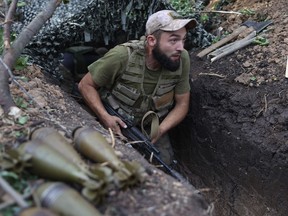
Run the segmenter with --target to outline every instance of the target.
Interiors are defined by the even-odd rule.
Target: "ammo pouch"
[[[171,91],[163,95],[159,96],[155,96],[152,98],[154,103],[155,109],[158,110],[162,110],[162,109],[170,107],[173,103],[174,99],[174,91]]]
[[[140,94],[140,92],[137,92],[137,90],[133,88],[129,88],[129,87],[124,85],[120,83],[118,83],[114,89],[113,87],[112,94],[116,97],[121,101],[129,106],[133,106],[134,105],[136,100],[139,98]]]

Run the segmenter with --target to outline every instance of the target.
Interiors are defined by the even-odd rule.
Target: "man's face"
[[[153,50],[152,49],[153,56],[163,67],[171,71],[175,71],[179,68],[180,64],[181,52],[182,52],[184,48],[184,44],[186,37],[186,30],[185,28],[181,28],[180,30],[173,32],[162,32],[162,33],[155,46]]]

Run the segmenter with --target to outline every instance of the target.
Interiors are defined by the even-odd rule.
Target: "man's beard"
[[[179,70],[180,64],[180,60],[173,61],[168,57],[167,57],[165,53],[164,53],[160,50],[159,45],[155,45],[157,46],[152,50],[153,57],[160,63],[160,65],[170,71],[175,72],[178,68]]]

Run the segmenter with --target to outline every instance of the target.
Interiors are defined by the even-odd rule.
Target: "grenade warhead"
[[[138,182],[142,182],[146,177],[145,169],[141,165],[136,162],[122,161],[117,157],[113,148],[112,147],[101,133],[92,128],[79,127],[74,130],[73,134],[73,138],[75,143],[75,147],[84,155],[91,159],[91,160],[103,163],[103,162],[107,162],[110,167],[115,171],[112,178],[114,183],[118,188],[122,188],[126,186],[133,185]],[[102,172],[104,171],[94,166],[95,169],[91,172],[96,173]]]
[[[30,140],[20,145],[17,150],[20,158],[26,158],[23,156],[28,155],[31,157],[29,161],[31,166],[31,170],[36,174],[47,178],[60,181],[64,181],[78,183],[84,185],[88,184],[92,184],[96,187],[100,187],[101,184],[91,179],[77,166],[56,150],[52,147],[44,144],[35,140]]]
[[[90,203],[81,196],[76,190],[61,182],[48,182],[40,185],[35,191],[35,195],[38,199],[43,207],[50,209],[56,212],[61,215],[66,216],[78,216],[82,215],[89,216],[101,216],[101,213]]]
[[[99,132],[96,130],[92,128],[79,127],[75,129],[73,133],[73,137],[75,144],[76,149],[82,154],[84,155],[93,161],[102,163],[107,162],[109,166],[115,170],[116,171],[120,171],[129,176],[131,175],[130,171],[128,170],[122,162],[117,156],[114,150],[103,135]]]
[[[69,143],[67,139],[55,129],[53,128],[46,127],[42,127],[37,129],[32,132],[30,138],[33,140],[38,140],[36,141],[50,146],[52,147],[64,156],[72,163],[78,166],[83,171],[91,176],[88,165],[83,161],[81,157],[78,153],[74,148],[71,143]]]

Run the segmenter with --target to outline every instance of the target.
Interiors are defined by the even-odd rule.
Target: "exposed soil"
[[[201,194],[192,185],[187,182],[180,182],[149,163],[133,148],[117,139],[115,148],[121,160],[137,161],[146,169],[147,177],[143,183],[139,183],[126,189],[120,190],[115,189],[109,192],[101,202],[94,205],[104,215],[174,215],[178,213],[182,215],[209,215],[209,209],[211,209]],[[5,117],[1,113],[1,137],[2,149],[7,150],[17,146],[27,140],[31,130],[40,127],[53,127],[66,136],[71,143],[71,135],[74,128],[81,126],[86,126],[95,128],[99,131],[112,143],[112,138],[109,132],[100,125],[93,116],[80,106],[78,102],[56,85],[51,84],[51,80],[47,80],[39,68],[35,66],[31,66],[20,73],[31,81],[28,82],[19,80],[19,82],[37,102],[37,106],[30,105],[28,109],[24,109],[24,114],[30,115],[28,122],[22,125],[15,123],[12,119]],[[28,180],[28,184],[31,189],[38,183],[50,180],[39,177],[35,180],[24,179],[26,175],[20,173],[19,176],[24,181]],[[22,97],[29,99],[18,87],[12,84],[11,89],[15,98]],[[12,201],[2,190],[1,195],[1,203]],[[10,215],[5,213],[5,208],[0,211],[5,215]],[[74,188],[79,190],[79,187]],[[24,191],[19,192],[24,194]]]
[[[287,153],[287,131],[288,121],[287,98],[287,81],[284,77],[288,52],[287,28],[288,22],[288,2],[284,0],[273,1],[265,0],[237,0],[222,10],[237,11],[245,8],[255,11],[254,15],[239,16],[232,14],[220,15],[222,20],[221,25],[225,31],[232,31],[248,19],[259,21],[266,19],[273,20],[273,25],[268,27],[265,36],[269,41],[269,46],[251,45],[212,63],[206,58],[200,59],[196,57],[197,52],[191,52],[192,76],[191,82],[192,90],[190,113],[183,123],[174,130],[175,148],[181,167],[181,172],[186,173],[193,185],[200,190],[205,197],[206,201],[199,194],[192,185],[185,183],[180,183],[148,163],[140,154],[130,147],[117,140],[116,149],[122,153],[121,159],[137,160],[145,167],[149,176],[145,182],[129,189],[109,193],[103,202],[95,206],[105,215],[191,215],[200,216],[209,214],[206,210],[210,208],[208,204],[215,206],[214,215],[256,215],[283,216],[288,212],[287,187],[288,178]],[[0,112],[1,119],[0,126],[0,141],[6,149],[25,141],[33,128],[41,126],[52,126],[61,131],[69,138],[73,129],[78,126],[88,126],[95,127],[109,138],[109,133],[84,109],[66,92],[46,77],[37,66],[31,66],[23,71],[14,71],[15,75],[26,76],[30,82],[19,80],[19,82],[39,104],[31,103],[23,112],[29,116],[28,122],[21,125],[7,118]],[[30,99],[15,84],[11,84],[11,90],[14,98],[23,98]]]
[[[287,215],[287,206],[288,200],[286,195],[288,191],[286,183],[288,179],[287,170],[287,112],[287,81],[285,77],[286,63],[288,54],[287,31],[288,14],[285,8],[288,6],[288,1],[254,1],[239,0],[224,9],[230,11],[238,11],[245,8],[256,11],[254,15],[250,16],[223,15],[224,20],[221,25],[226,30],[232,31],[248,19],[259,21],[265,19],[272,20],[273,24],[266,29],[265,36],[269,41],[269,46],[251,45],[212,63],[206,58],[200,59],[196,57],[197,52],[192,54],[192,100],[189,117],[175,131],[176,148],[179,156],[187,169],[201,176],[204,184],[212,190],[206,194],[216,205],[216,215]],[[202,184],[192,178],[192,182],[197,186]]]

